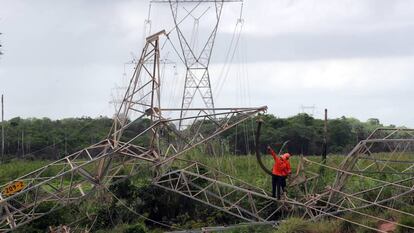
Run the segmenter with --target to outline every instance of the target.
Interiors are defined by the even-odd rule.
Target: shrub
[[[282,223],[275,233],[312,233],[312,232],[309,228],[309,226],[307,222],[302,219],[298,218],[290,218]]]
[[[147,233],[148,231],[146,227],[143,223],[137,223],[137,224],[130,226],[126,227],[126,228],[123,233]]]
[[[404,216],[399,220],[399,224],[406,225],[412,227],[414,227],[414,218],[410,216]],[[408,228],[401,226],[397,226],[397,233],[408,233],[413,232],[413,229]]]
[[[359,226],[357,232],[360,233],[376,233],[379,231],[375,230],[373,230],[378,228],[378,223],[377,221],[369,220],[364,220],[360,223],[363,225],[368,226],[365,227]],[[371,228],[375,228],[373,229],[371,229],[366,227],[371,227]]]
[[[351,223],[347,221],[340,221],[339,228],[339,232],[344,233],[356,233],[356,229],[357,227],[356,225]]]

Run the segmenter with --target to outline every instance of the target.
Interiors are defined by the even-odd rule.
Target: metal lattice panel
[[[196,161],[187,161],[179,160],[181,169],[174,170],[166,173],[154,180],[154,185],[167,190],[180,194],[218,209],[249,222],[270,222],[276,220],[282,219],[294,213],[293,207],[306,209],[305,206],[293,200],[288,200],[279,201],[271,196],[264,190],[221,172],[216,169],[210,168]]]

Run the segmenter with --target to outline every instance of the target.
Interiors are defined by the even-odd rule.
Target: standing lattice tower
[[[180,56],[186,68],[184,85],[181,106],[180,118],[185,118],[190,107],[205,107],[210,114],[215,114],[215,107],[211,85],[209,66],[224,3],[229,2],[243,2],[243,0],[152,0],[151,3],[168,3],[172,13],[174,24],[174,28],[177,33],[178,41],[180,48]],[[207,33],[204,33],[201,39],[199,32],[200,19],[208,14],[214,15],[208,18],[210,28]],[[186,34],[183,28],[186,22],[193,24],[191,34]],[[187,126],[183,119],[179,124],[179,129],[183,129]],[[201,100],[198,103],[195,99]],[[194,106],[199,104],[203,106]]]

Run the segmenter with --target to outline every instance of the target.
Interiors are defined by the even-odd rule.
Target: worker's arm
[[[270,146],[267,146],[267,148],[269,152],[272,156],[274,159],[276,163],[277,160],[277,155]]]

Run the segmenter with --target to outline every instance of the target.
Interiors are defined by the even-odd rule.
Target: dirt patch
[[[378,230],[391,233],[395,232],[396,228],[396,227],[395,223],[391,223],[385,222],[387,223],[382,223],[378,226]]]

